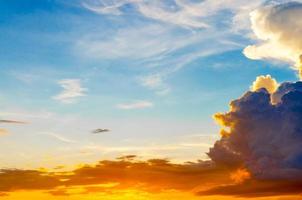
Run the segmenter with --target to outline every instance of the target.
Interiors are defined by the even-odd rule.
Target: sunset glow
[[[0,0],[0,189],[0,200],[298,200],[302,199],[302,78],[302,0],[216,0]]]

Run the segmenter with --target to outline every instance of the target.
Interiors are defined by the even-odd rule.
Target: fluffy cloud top
[[[263,76],[258,76],[254,82],[253,83],[251,87],[252,92],[253,91],[256,91],[261,88],[265,88],[269,93],[274,93],[278,87],[278,84],[276,80],[269,75],[264,76],[262,75]]]
[[[297,2],[284,3],[286,4],[273,5],[262,7],[256,10],[251,13],[251,18],[252,28],[255,34],[262,42],[256,45],[250,45],[244,49],[244,53],[248,58],[255,59],[276,59],[294,64],[299,71],[301,78],[302,74],[301,69],[300,57],[302,53],[302,40],[301,36],[302,32],[302,4]]]
[[[219,164],[236,167],[241,166],[247,167],[254,177],[262,179],[288,179],[290,180],[302,178],[302,152],[301,148],[302,142],[302,131],[301,127],[302,121],[302,82],[291,83],[287,82],[280,85],[276,92],[270,94],[266,89],[262,88],[255,91],[249,91],[242,97],[231,102],[231,108],[229,112],[225,113],[219,113],[214,116],[217,121],[227,129],[223,131],[229,134],[223,134],[222,138],[216,142],[213,148],[211,148],[208,154],[211,159]],[[273,100],[277,104],[272,104]]]

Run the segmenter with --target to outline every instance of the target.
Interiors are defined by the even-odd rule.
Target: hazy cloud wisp
[[[141,109],[153,107],[153,103],[149,101],[138,101],[131,103],[127,103],[119,104],[116,106],[118,109],[127,110],[137,109]]]
[[[82,87],[81,82],[79,79],[62,79],[64,80],[60,80],[58,83],[63,89],[63,91],[57,95],[52,98],[63,103],[74,103],[78,97],[81,97],[87,95],[84,93],[88,90],[87,89]]]

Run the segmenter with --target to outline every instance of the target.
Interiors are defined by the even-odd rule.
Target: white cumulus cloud
[[[302,54],[302,40],[301,36],[302,32],[302,3],[296,2],[290,2],[288,3],[266,6],[258,9],[252,12],[250,16],[251,18],[252,28],[256,36],[260,41],[257,45],[251,45],[247,46],[244,50],[244,54],[249,58],[254,59],[275,59],[295,64],[295,66],[300,72],[301,77],[301,68],[300,57]]]

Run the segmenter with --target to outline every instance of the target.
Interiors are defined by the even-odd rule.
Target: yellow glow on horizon
[[[39,191],[30,191],[32,192],[21,191],[12,193],[7,196],[0,196],[0,200],[37,200],[35,199],[42,200],[92,200],[136,200],[179,200],[181,199],[200,200],[245,200],[246,198],[235,197],[229,196],[198,196],[192,193],[175,191],[174,190],[161,192],[157,193],[150,193],[142,191],[136,190],[127,189],[125,190],[113,191],[109,193],[94,193],[71,195],[67,196],[61,195],[52,195],[45,192]],[[248,198],[251,200],[277,200],[281,198],[281,196],[276,196],[274,197],[262,197]],[[291,199],[291,200],[300,198],[302,197],[296,196],[282,196],[282,199]]]

